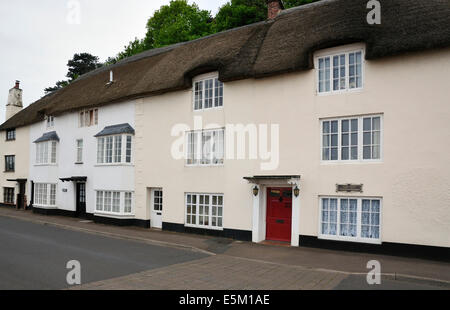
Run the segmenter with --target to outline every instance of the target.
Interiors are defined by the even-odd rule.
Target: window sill
[[[343,242],[362,243],[367,244],[372,244],[381,245],[382,243],[381,239],[368,239],[362,238],[344,237],[332,236],[324,235],[320,235],[319,234],[318,239],[325,240],[327,240]]]
[[[97,216],[112,218],[121,219],[134,219],[135,217],[135,215],[131,213],[124,214],[126,213],[113,213],[107,212],[95,211],[94,215]]]
[[[13,140],[5,140],[5,142],[13,142],[17,140],[15,139],[11,139]]]
[[[41,205],[34,203],[33,206],[38,208],[45,209],[59,209],[55,206],[47,205]]]
[[[223,227],[219,228],[220,227],[211,227],[207,226],[193,225],[185,224],[185,227],[201,229],[213,230],[218,231],[223,231],[224,229]]]
[[[351,165],[370,164],[382,164],[385,162],[382,160],[351,160],[347,161],[341,160],[337,160],[331,161],[333,160],[327,161],[321,160],[321,162],[320,164],[324,166],[331,165]]]
[[[15,173],[15,170],[10,170],[8,171],[3,171],[3,173]]]
[[[38,167],[44,167],[49,166],[56,167],[59,165],[57,164],[36,164],[33,166]]]
[[[224,107],[223,106],[219,106],[219,107],[206,108],[202,109],[195,109],[194,107],[193,112],[195,113],[199,113],[209,111],[213,111],[218,110],[216,111],[224,110]]]
[[[324,92],[320,92],[316,91],[316,95],[320,97],[323,96],[329,96],[338,95],[355,93],[359,93],[363,92],[364,88],[357,88],[355,89],[350,89],[335,91]]]
[[[134,167],[134,164],[130,163],[113,163],[109,164],[110,163],[106,164],[97,164],[93,166],[96,167],[110,167],[119,166],[130,167]]]

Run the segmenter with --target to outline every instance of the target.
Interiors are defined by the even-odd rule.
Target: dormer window
[[[47,116],[46,122],[47,128],[51,128],[54,127],[54,120],[55,120],[54,116]]]
[[[207,74],[199,76],[193,80],[193,92],[194,110],[197,111],[214,108],[218,108],[223,106],[223,84],[218,78],[218,73],[212,74]]]
[[[79,113],[79,127],[88,127],[96,125],[98,125],[98,109],[92,109],[88,110],[84,110]]]
[[[317,93],[322,94],[337,93],[361,89],[363,88],[363,78],[364,52],[364,48],[353,45],[337,49],[331,49],[320,52],[316,54],[315,64],[317,72]]]

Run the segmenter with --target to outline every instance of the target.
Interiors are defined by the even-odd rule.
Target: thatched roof
[[[381,25],[369,25],[365,19],[369,11],[366,7],[368,0],[323,0],[318,2],[283,11],[277,18],[227,31],[192,41],[141,53],[110,66],[100,68],[81,77],[73,83],[59,91],[38,101],[16,115],[1,126],[0,130],[27,125],[42,119],[44,113],[55,115],[88,107],[98,106],[130,99],[159,94],[191,87],[191,78],[195,75],[215,70],[219,71],[219,77],[223,82],[249,78],[257,78],[294,71],[307,70],[313,68],[312,53],[319,49],[355,42],[365,42],[367,46],[366,58],[370,60],[402,53],[450,46],[450,0],[398,0],[382,1]],[[114,72],[114,83],[108,85],[110,69]]]

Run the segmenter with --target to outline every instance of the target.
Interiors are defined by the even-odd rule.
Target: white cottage
[[[43,121],[35,123],[30,126],[30,158],[29,177],[31,184],[32,204],[36,212],[48,214],[67,214],[90,218],[100,221],[115,221],[119,219],[121,224],[134,219],[134,133],[135,105],[133,101],[118,104],[80,110],[61,114],[57,116],[47,115]]]

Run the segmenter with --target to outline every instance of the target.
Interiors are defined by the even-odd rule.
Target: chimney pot
[[[282,0],[267,0],[268,12],[268,19],[275,19],[278,15],[284,8],[284,6]]]
[[[20,81],[18,80],[16,80],[15,84],[15,88],[18,89],[20,88]]]

